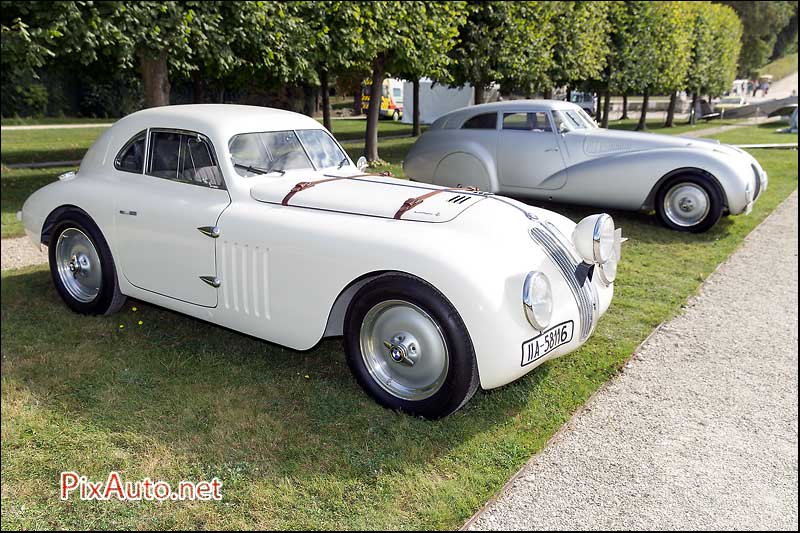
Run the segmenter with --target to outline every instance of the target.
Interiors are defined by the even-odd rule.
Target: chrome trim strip
[[[581,342],[585,341],[591,334],[595,328],[598,316],[597,297],[594,286],[590,281],[580,286],[576,277],[575,272],[579,262],[574,259],[567,246],[561,242],[554,231],[544,224],[540,224],[531,228],[529,232],[531,238],[541,246],[561,272],[569,287],[578,306],[580,321],[580,337]]]

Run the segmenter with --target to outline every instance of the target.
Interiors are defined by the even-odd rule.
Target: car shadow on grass
[[[310,351],[298,352],[151,305],[130,300],[118,315],[107,317],[85,317],[70,312],[57,297],[46,269],[41,267],[3,273],[2,321],[5,333],[3,340],[3,380],[17,396],[36,398],[37,405],[59,414],[64,423],[92,427],[107,435],[119,435],[122,440],[142,441],[168,446],[176,456],[189,457],[213,470],[219,464],[240,463],[262,476],[326,476],[370,482],[379,473],[398,471],[436,461],[478,433],[485,432],[517,415],[547,381],[550,370],[547,364],[498,393],[478,393],[467,407],[443,421],[429,422],[381,408],[363,393],[351,377],[339,339],[326,339]],[[68,460],[54,468],[73,469],[69,454],[57,456]]]

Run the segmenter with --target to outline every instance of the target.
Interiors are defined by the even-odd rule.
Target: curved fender
[[[567,184],[552,196],[558,200],[579,203],[590,203],[597,206],[631,210],[649,209],[650,200],[655,187],[663,177],[679,169],[697,168],[708,173],[716,179],[725,195],[726,203],[734,214],[743,210],[746,203],[745,190],[749,181],[754,180],[752,170],[744,160],[720,153],[681,147],[660,149],[614,154],[582,162],[569,167]]]
[[[494,160],[497,135],[496,130],[476,130],[469,132],[471,139],[459,134],[458,140],[453,140],[453,130],[436,130],[426,132],[412,147],[404,160],[403,167],[405,172],[411,179],[445,186],[468,185],[474,184],[483,190],[494,192],[498,191],[499,185]],[[473,157],[475,162],[471,164],[465,159],[455,162],[450,171],[446,160],[456,154],[462,154],[467,157]],[[440,168],[444,162],[446,173],[455,172],[462,175],[444,175]]]

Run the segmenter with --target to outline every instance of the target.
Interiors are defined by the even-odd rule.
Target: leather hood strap
[[[321,180],[298,182],[283,199],[281,205],[288,206],[291,199],[294,195],[302,191],[313,187],[318,184],[334,181],[351,179],[355,179],[363,177],[392,177],[391,173],[387,171],[379,174],[363,174],[351,176],[331,176]]]
[[[470,192],[478,192],[477,187],[456,187],[454,188],[447,188],[434,190],[420,196],[407,199],[394,215],[394,219],[399,220],[408,211],[422,203],[427,199],[443,192],[455,192],[459,191]]]

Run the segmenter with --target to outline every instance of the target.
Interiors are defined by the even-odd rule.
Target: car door
[[[563,186],[566,180],[565,163],[561,151],[558,136],[553,129],[548,112],[503,112],[497,147],[497,156],[498,178],[502,187],[556,189]]]
[[[195,132],[154,129],[139,134],[122,149],[114,161],[120,193],[115,196],[115,232],[121,273],[136,287],[200,306],[213,307],[217,306],[217,276],[215,252],[215,239],[219,234],[216,221],[231,202],[210,140]],[[145,154],[143,159],[136,155],[137,150]]]

